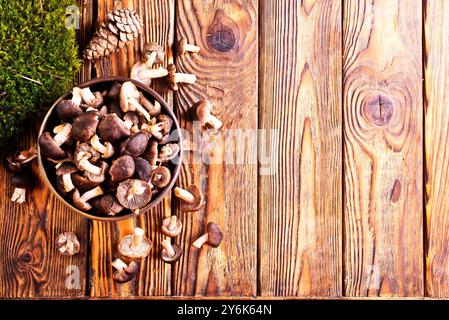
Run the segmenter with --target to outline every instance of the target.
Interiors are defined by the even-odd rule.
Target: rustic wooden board
[[[184,38],[189,42],[202,47],[199,54],[179,56],[175,59],[179,72],[195,73],[199,79],[195,85],[182,86],[175,96],[176,110],[182,126],[192,134],[193,130],[188,110],[192,104],[201,98],[208,98],[214,106],[214,110],[223,121],[224,125],[221,131],[215,135],[215,142],[210,143],[212,150],[210,164],[204,164],[194,159],[193,154],[186,154],[179,183],[183,187],[193,183],[197,184],[206,193],[207,203],[204,209],[198,212],[178,214],[185,225],[179,241],[184,252],[182,259],[174,268],[173,283],[173,294],[178,295],[256,295],[256,274],[257,184],[257,164],[236,164],[235,160],[239,157],[247,158],[256,154],[257,141],[247,142],[231,139],[230,144],[226,147],[221,143],[226,129],[253,129],[252,137],[254,139],[258,121],[257,96],[257,31],[258,27],[257,0],[237,1],[196,1],[185,0],[176,2],[176,29],[177,39]],[[204,232],[205,226],[210,220],[216,222],[224,232],[225,237],[219,248],[213,249],[205,245],[200,251],[192,246],[192,242]],[[221,164],[226,154],[230,162]],[[233,153],[238,145],[240,150],[239,154]]]
[[[277,129],[278,139],[267,140],[264,146],[272,168],[270,173],[261,163],[259,183],[259,225],[260,295],[300,296],[308,295],[331,296],[341,295],[342,259],[341,209],[342,205],[341,167],[342,159],[341,137],[342,127],[341,91],[341,7],[338,1],[293,1],[265,1],[261,8],[260,51],[260,73],[261,79],[259,88],[260,114],[260,127],[266,130]]]
[[[343,95],[344,117],[344,252],[345,294],[349,296],[423,296],[423,164],[422,160],[423,144],[422,83],[421,25],[422,1],[394,1],[390,0],[368,1],[344,1],[343,40],[343,55],[344,82]]]
[[[159,231],[161,221],[166,216],[171,216],[171,201],[169,196],[163,202],[150,212],[141,216],[134,220],[129,220],[118,223],[92,222],[90,233],[90,297],[120,297],[150,295],[170,295],[171,268],[159,258],[161,243],[163,237]],[[101,76],[129,76],[130,69],[139,58],[139,49],[148,41],[155,41],[167,48],[166,57],[166,63],[172,60],[171,48],[174,34],[174,0],[166,1],[161,0],[157,1],[132,0],[124,1],[99,0],[97,9],[98,15],[98,21],[102,21],[110,11],[120,5],[124,8],[134,9],[143,18],[145,25],[145,32],[137,43],[129,45],[101,63]],[[153,248],[148,258],[141,260],[139,275],[130,283],[118,285],[112,280],[113,270],[110,263],[118,257],[117,246],[122,237],[132,232],[133,228],[138,226],[145,230],[149,239],[153,242]],[[170,104],[172,97],[161,87],[160,82],[156,81],[153,87],[166,98]]]
[[[448,145],[449,127],[448,99],[447,94],[449,87],[449,60],[448,56],[449,50],[445,41],[449,34],[449,3],[445,1],[429,1],[424,8],[425,30],[425,129],[426,191],[426,245],[426,294],[431,297],[449,297],[449,271],[448,240],[449,221],[448,217],[449,205],[447,200],[449,195],[448,183],[449,175],[448,169],[449,163]]]

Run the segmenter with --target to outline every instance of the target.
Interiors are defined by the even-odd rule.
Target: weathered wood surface
[[[188,42],[197,44],[201,49],[198,54],[177,56],[176,64],[180,72],[195,73],[198,79],[195,85],[182,86],[175,96],[175,108],[182,127],[187,130],[194,141],[194,149],[204,145],[203,160],[200,155],[186,154],[179,181],[181,187],[196,183],[206,195],[206,206],[198,212],[179,213],[184,225],[180,243],[184,253],[182,259],[174,268],[173,291],[174,295],[256,295],[257,255],[256,235],[257,225],[257,163],[240,163],[238,159],[248,159],[256,155],[257,149],[256,133],[258,122],[257,93],[257,46],[258,12],[257,1],[186,1],[177,1],[176,14],[177,19],[176,28],[177,39],[185,38]],[[194,138],[194,126],[188,109],[201,98],[208,98],[214,106],[214,111],[223,120],[223,127],[219,133],[212,133],[210,139],[203,135],[203,143]],[[225,234],[222,244],[216,249],[206,246],[199,250],[190,244],[204,232],[206,224],[211,221],[216,222]],[[246,142],[235,129],[252,130]]]
[[[368,1],[350,1],[344,1],[343,24],[343,80],[344,138],[344,274],[345,294],[349,296],[371,295],[388,296],[423,296],[423,123],[421,29],[421,1],[394,1],[390,0]]]
[[[153,86],[173,106],[183,128],[192,134],[194,130],[189,107],[199,99],[208,96],[224,125],[223,129],[200,141],[207,164],[196,153],[187,152],[178,184],[183,187],[195,182],[206,194],[206,206],[198,212],[182,213],[177,200],[169,196],[152,212],[132,220],[116,223],[90,222],[67,210],[47,189],[34,163],[37,184],[23,207],[11,203],[10,173],[0,170],[0,298],[85,297],[89,298],[203,296],[331,297],[336,296],[359,297],[449,297],[447,193],[449,158],[446,145],[449,132],[446,96],[448,81],[446,42],[449,17],[449,7],[446,1],[392,0],[305,0],[301,1],[247,0],[79,0],[82,16],[78,39],[82,49],[90,39],[97,25],[116,5],[135,9],[145,19],[145,32],[136,44],[128,46],[98,68],[101,76],[127,75],[145,41],[155,41],[167,47],[165,64],[175,62],[179,70],[197,74],[198,83],[182,86],[176,94],[167,91],[159,80]],[[111,263],[117,256],[117,241],[136,225],[143,227],[154,244],[151,255],[140,263],[140,273],[134,281],[120,286],[113,282]],[[185,251],[182,260],[171,268],[159,259],[161,236],[159,230],[162,219],[176,213],[184,223],[184,231],[176,240]],[[218,223],[226,237],[218,249],[206,247],[199,250],[191,246],[210,220]],[[55,247],[56,236],[63,231],[75,231],[82,244],[80,255],[70,258],[60,256]],[[176,56],[176,44],[181,37],[200,46],[200,53]],[[17,148],[24,148],[34,143],[38,124],[33,126]],[[96,76],[95,67],[85,63],[79,76],[80,82]],[[274,136],[261,135],[257,137],[256,128],[275,129]],[[237,139],[228,129],[240,129],[244,135]],[[78,276],[78,282],[67,286],[66,280]]]
[[[274,1],[264,1],[261,8],[260,53],[260,127],[273,135],[266,143],[267,163],[260,164],[259,191],[259,227],[260,295],[303,296],[341,296],[342,259],[341,202],[342,197],[341,172],[342,161],[341,56],[341,7],[338,1]]]
[[[425,155],[426,221],[426,292],[431,297],[449,297],[449,258],[448,254],[449,228],[449,204],[447,200],[449,196],[449,174],[448,170],[449,158],[449,147],[448,143],[449,127],[448,99],[447,94],[449,87],[449,47],[445,40],[449,35],[449,3],[445,1],[428,1],[424,8],[425,44],[425,138]]]

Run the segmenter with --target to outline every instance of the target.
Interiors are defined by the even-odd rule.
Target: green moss
[[[80,65],[76,40],[75,30],[66,28],[66,7],[76,3],[72,0],[0,0],[0,149],[6,145],[5,141],[15,136],[23,130],[25,120],[46,110],[58,96],[71,88]],[[41,83],[41,85],[25,78],[29,78]]]

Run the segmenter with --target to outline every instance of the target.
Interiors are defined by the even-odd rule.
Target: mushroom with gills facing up
[[[197,53],[200,51],[200,47],[195,45],[189,44],[188,44],[186,39],[183,38],[179,40],[178,45],[178,53],[181,55],[183,55],[189,52],[193,53]]]
[[[152,247],[152,243],[149,239],[144,236],[144,230],[140,228],[135,228],[132,234],[125,236],[120,242],[118,248],[120,254],[128,258],[134,259],[145,258],[149,253]]]
[[[79,190],[75,189],[72,195],[72,199],[74,204],[78,209],[86,211],[87,211],[93,208],[92,207],[88,202],[90,200],[94,198],[103,194],[104,193],[101,187],[99,186],[98,186],[93,189],[86,192],[82,195],[80,196]]]
[[[14,190],[13,194],[10,201],[20,204],[24,203],[26,199],[26,193],[27,189],[31,188],[31,187],[33,183],[33,179],[31,174],[28,170],[24,170],[16,173],[12,175],[11,182],[12,186],[13,184]]]
[[[119,184],[117,189],[116,194],[117,199],[122,206],[136,212],[141,208],[145,206],[150,200],[152,196],[152,191],[151,187],[147,182],[137,179],[127,179]]]
[[[133,261],[128,265],[120,259],[118,258],[112,262],[112,265],[116,270],[113,275],[113,280],[119,283],[125,283],[131,281],[136,275],[138,271],[138,265],[137,263]]]
[[[99,123],[99,113],[96,111],[87,111],[73,120],[72,127],[72,133],[73,137],[76,141],[80,141],[82,142],[90,140],[96,133],[97,127]]]
[[[109,171],[109,175],[111,176],[112,181],[118,182],[121,181],[125,180],[133,176],[135,172],[135,163],[134,159],[130,156],[129,155],[125,155],[113,160],[112,165]]]
[[[120,105],[123,112],[133,111],[137,111],[139,114],[143,115],[148,122],[151,122],[151,117],[148,112],[140,103],[140,93],[136,86],[131,81],[127,81],[122,84],[120,92]]]
[[[56,245],[60,254],[67,256],[72,256],[80,251],[80,244],[76,236],[73,232],[64,232],[60,234],[59,234],[56,240]]]
[[[163,234],[169,237],[174,237],[178,236],[181,232],[182,228],[182,224],[180,220],[178,219],[176,215],[174,215],[170,217],[163,220],[161,230]]]
[[[209,222],[207,225],[206,230],[207,228],[207,233],[206,233],[196,240],[193,244],[194,247],[199,248],[200,248],[206,243],[212,247],[215,248],[219,246],[223,238],[223,235],[221,231],[218,227],[214,222]]]
[[[213,129],[218,130],[222,127],[222,123],[218,118],[211,114],[212,106],[210,102],[207,100],[203,99],[201,100],[200,100],[192,106],[192,110],[194,110],[196,114],[197,119],[201,122],[201,126],[205,126],[208,125],[212,127]]]
[[[159,153],[159,161],[163,162],[167,162],[174,159],[177,155],[178,156],[180,148],[178,144],[172,143],[171,144],[167,144],[161,148],[160,152]]]
[[[178,83],[185,83],[194,84],[196,81],[196,76],[193,74],[180,73],[176,72],[176,66],[173,64],[169,64],[167,68],[168,72],[167,82],[168,84],[169,89],[176,91],[179,89]]]
[[[200,209],[204,204],[204,196],[202,192],[197,185],[190,185],[187,189],[183,189],[178,187],[175,188],[174,191],[175,196],[182,200],[181,207],[182,211],[195,211]]]
[[[70,121],[74,118],[83,114],[83,110],[80,106],[81,102],[82,102],[81,89],[77,87],[72,89],[72,99],[64,99],[59,102],[56,107],[56,111],[58,116],[62,121],[66,122]]]
[[[150,67],[145,63],[139,61],[134,64],[131,70],[130,77],[131,79],[139,81],[148,86],[152,83],[152,79],[161,78],[162,78],[168,75],[168,71],[162,67],[154,69]]]
[[[113,113],[105,116],[100,120],[98,126],[97,130],[97,134],[102,141],[106,141],[114,143],[123,139],[131,135],[129,128],[125,125],[124,121],[121,120],[117,114]]]
[[[172,264],[179,260],[182,255],[182,251],[178,244],[175,243],[172,245],[169,239],[164,239],[162,242],[162,246],[161,257],[164,262],[170,264]]]
[[[77,167],[72,163],[68,161],[64,162],[56,169],[57,183],[58,190],[64,193],[68,193],[74,189],[75,189],[75,187],[71,178],[72,174],[78,171]]]
[[[167,168],[163,166],[159,166],[159,167],[154,168],[151,174],[150,179],[150,183],[155,186],[159,188],[163,188],[167,186],[169,183],[171,178],[171,174],[168,168]]]

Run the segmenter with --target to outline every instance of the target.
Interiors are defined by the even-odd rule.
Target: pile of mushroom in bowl
[[[148,210],[156,205],[173,186],[178,175],[181,163],[181,140],[179,124],[167,104],[156,92],[140,83],[126,78],[95,79],[77,87],[57,100],[48,112],[42,124],[39,134],[38,153],[39,165],[50,188],[66,205],[88,218],[102,220],[116,220],[125,219]]]

